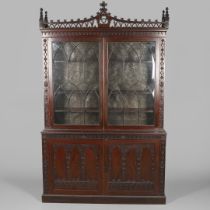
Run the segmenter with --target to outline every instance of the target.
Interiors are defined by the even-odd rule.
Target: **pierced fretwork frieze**
[[[134,31],[126,30],[117,30],[119,31],[112,30],[114,31],[97,30],[97,31],[93,29],[93,30],[86,31],[86,30],[75,31],[67,30],[69,31],[65,31],[47,30],[42,32],[42,36],[47,38],[48,37],[57,37],[68,38],[76,36],[85,36],[89,35],[100,36],[111,36],[109,35],[116,36],[127,36],[131,35],[142,36],[146,36],[150,37],[155,36],[164,36],[166,35],[166,31],[161,30],[159,31],[148,31],[138,30]]]
[[[55,21],[52,20],[48,21],[48,17],[47,12],[46,10],[44,16],[42,7],[40,10],[40,17],[39,21],[40,29],[65,29],[84,28],[154,28],[159,29],[157,28],[167,29],[169,24],[169,16],[168,9],[167,7],[165,11],[164,9],[162,15],[162,19],[161,21],[155,20],[156,21],[147,20],[147,21],[143,19],[139,21],[137,19],[131,20],[129,19],[119,18],[116,16],[111,16],[107,9],[107,4],[103,1],[100,5],[100,9],[98,13],[94,16],[92,16],[89,18],[80,19],[67,21],[68,20],[62,20],[64,21],[59,20]]]

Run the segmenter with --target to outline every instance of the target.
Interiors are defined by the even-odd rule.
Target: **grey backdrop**
[[[210,4],[208,0],[192,1],[156,0],[107,0],[109,10],[112,14],[120,17],[131,18],[160,19],[162,9],[168,6],[170,10],[170,28],[168,32],[166,62],[165,119],[165,128],[168,133],[167,140],[166,186],[167,206],[108,205],[113,209],[192,209],[205,209],[210,203],[210,168],[209,164],[210,154],[209,150],[210,144],[210,130],[209,126],[210,108],[209,80],[210,74],[209,64],[210,58],[209,48],[210,26]],[[0,15],[1,38],[0,51],[0,67],[1,71],[0,82],[1,97],[0,104],[0,133],[1,137],[0,154],[0,209],[19,209],[23,210],[34,209],[43,209],[47,210],[60,209],[107,209],[106,205],[66,204],[42,204],[40,199],[42,191],[41,148],[41,139],[40,132],[43,128],[43,81],[42,64],[41,35],[38,28],[39,8],[42,7],[48,10],[50,19],[57,19],[87,17],[96,13],[99,8],[99,0],[61,0],[57,1],[47,0],[38,0],[34,1],[22,0],[17,1],[7,0],[1,0]]]

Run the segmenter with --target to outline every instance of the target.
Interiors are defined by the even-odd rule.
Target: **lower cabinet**
[[[113,204],[112,198],[118,197],[119,198],[138,198],[143,197],[144,199],[151,198],[149,202],[156,197],[159,197],[159,200],[154,200],[154,203],[164,203],[164,189],[165,157],[165,138],[153,139],[150,135],[144,139],[124,139],[98,138],[92,139],[87,136],[79,136],[75,137],[67,135],[43,135],[43,165],[44,187],[43,201],[51,202],[55,201],[62,202],[83,202],[78,199],[87,198],[83,200],[89,202],[91,201],[86,199],[97,199],[92,202],[106,202],[110,200]],[[136,203],[141,203],[141,201],[137,199]],[[124,201],[129,204],[129,199]],[[148,202],[145,199],[144,203]]]

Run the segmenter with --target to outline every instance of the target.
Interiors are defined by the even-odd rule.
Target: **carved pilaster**
[[[49,79],[48,62],[48,39],[44,38],[43,41],[43,60],[44,76],[44,106],[45,122],[45,127],[49,127],[50,122],[49,115],[49,111],[48,107],[49,103]]]
[[[160,114],[159,123],[161,127],[163,127],[164,115],[164,85],[165,69],[165,39],[162,38],[160,42],[160,63],[159,80],[159,86],[160,102],[160,106],[159,110]]]
[[[160,150],[161,154],[160,155],[160,191],[161,195],[164,195],[165,181],[165,141],[161,141]]]
[[[47,151],[47,139],[46,135],[43,135],[42,138],[42,152],[43,168],[43,181],[44,193],[47,193],[48,191],[48,161],[47,156],[48,158]]]

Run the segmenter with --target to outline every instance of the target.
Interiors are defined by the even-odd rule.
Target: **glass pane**
[[[99,52],[99,47],[97,42],[52,42],[52,61],[53,83],[54,107],[54,120],[56,124],[83,125],[95,125],[99,124],[99,62],[98,58]]]
[[[154,124],[154,103],[155,81],[155,42],[110,42],[108,46],[108,116],[108,123],[112,125],[150,125]]]

